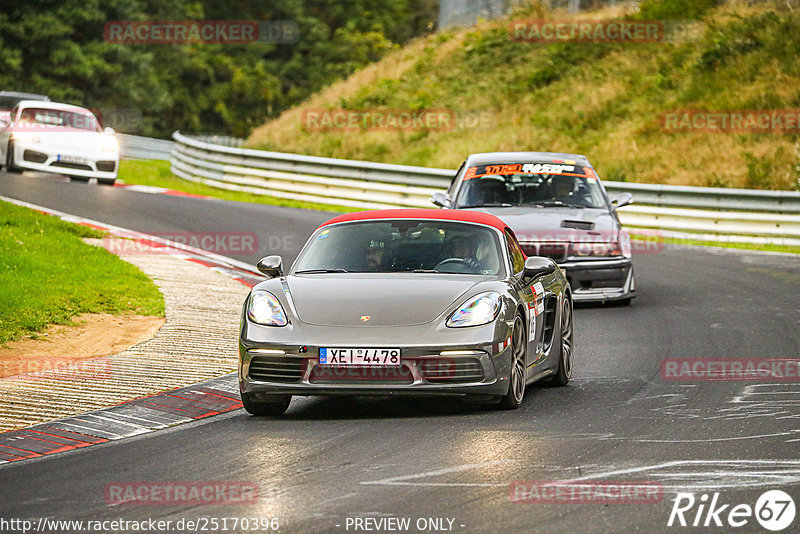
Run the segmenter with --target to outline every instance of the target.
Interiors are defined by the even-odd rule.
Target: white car
[[[89,109],[62,103],[25,100],[20,102],[11,111],[10,119],[0,120],[0,164],[5,163],[7,172],[21,172],[25,170],[43,171],[68,175],[71,180],[86,182],[91,178],[96,178],[99,184],[114,185],[119,167],[119,144],[112,128],[103,130],[93,113]]]

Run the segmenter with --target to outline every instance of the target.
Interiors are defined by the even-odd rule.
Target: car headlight
[[[463,303],[450,317],[446,322],[446,326],[451,327],[462,327],[477,326],[487,324],[494,320],[499,312],[501,305],[501,294],[494,292],[487,292],[472,297]]]
[[[250,320],[255,323],[268,326],[285,326],[288,322],[282,306],[276,297],[270,293],[265,291],[253,291],[251,295],[247,311],[247,315]]]
[[[572,256],[609,257],[618,256],[623,255],[619,241],[600,241],[578,242],[571,245]]]
[[[33,143],[39,143],[40,139],[37,133],[33,132],[14,132],[11,137],[17,141]]]
[[[110,136],[103,136],[100,140],[100,146],[103,151],[112,152],[117,152],[119,149],[119,145],[118,141],[116,137]]]

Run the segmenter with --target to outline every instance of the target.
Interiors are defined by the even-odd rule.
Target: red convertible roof
[[[467,210],[449,209],[410,209],[395,209],[366,211],[343,214],[335,217],[323,223],[320,227],[345,222],[364,220],[397,219],[419,219],[459,221],[476,223],[497,228],[503,231],[509,226],[496,216],[486,213]]]

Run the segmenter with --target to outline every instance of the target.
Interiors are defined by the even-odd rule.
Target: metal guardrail
[[[175,145],[173,141],[157,139],[120,133],[116,133],[116,137],[118,138],[120,147],[120,156],[125,159],[162,160],[170,160],[171,153]]]
[[[432,193],[447,188],[456,171],[452,170],[316,157],[223,146],[175,132],[175,148],[172,154],[172,172],[181,178],[225,189],[326,204],[371,209],[394,207],[432,207],[429,198]],[[619,209],[621,218],[625,225],[685,232],[699,232],[726,236],[726,240],[734,240],[733,236],[740,236],[739,241],[752,241],[751,236],[765,237],[776,243],[800,244],[800,192],[766,191],[640,184],[621,182],[603,182],[610,194],[629,192],[634,195],[637,204]]]

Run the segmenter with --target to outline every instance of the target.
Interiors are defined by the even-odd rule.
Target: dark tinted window
[[[298,259],[292,272],[323,270],[341,270],[349,272],[401,272],[428,271],[432,272],[489,275],[497,275],[504,271],[500,243],[497,234],[489,228],[473,224],[444,221],[387,220],[383,221],[354,222],[329,226],[317,231],[311,238],[310,243]]]
[[[505,233],[507,245],[513,269],[515,274],[523,271],[524,269],[525,256],[516,240],[508,230]]]

